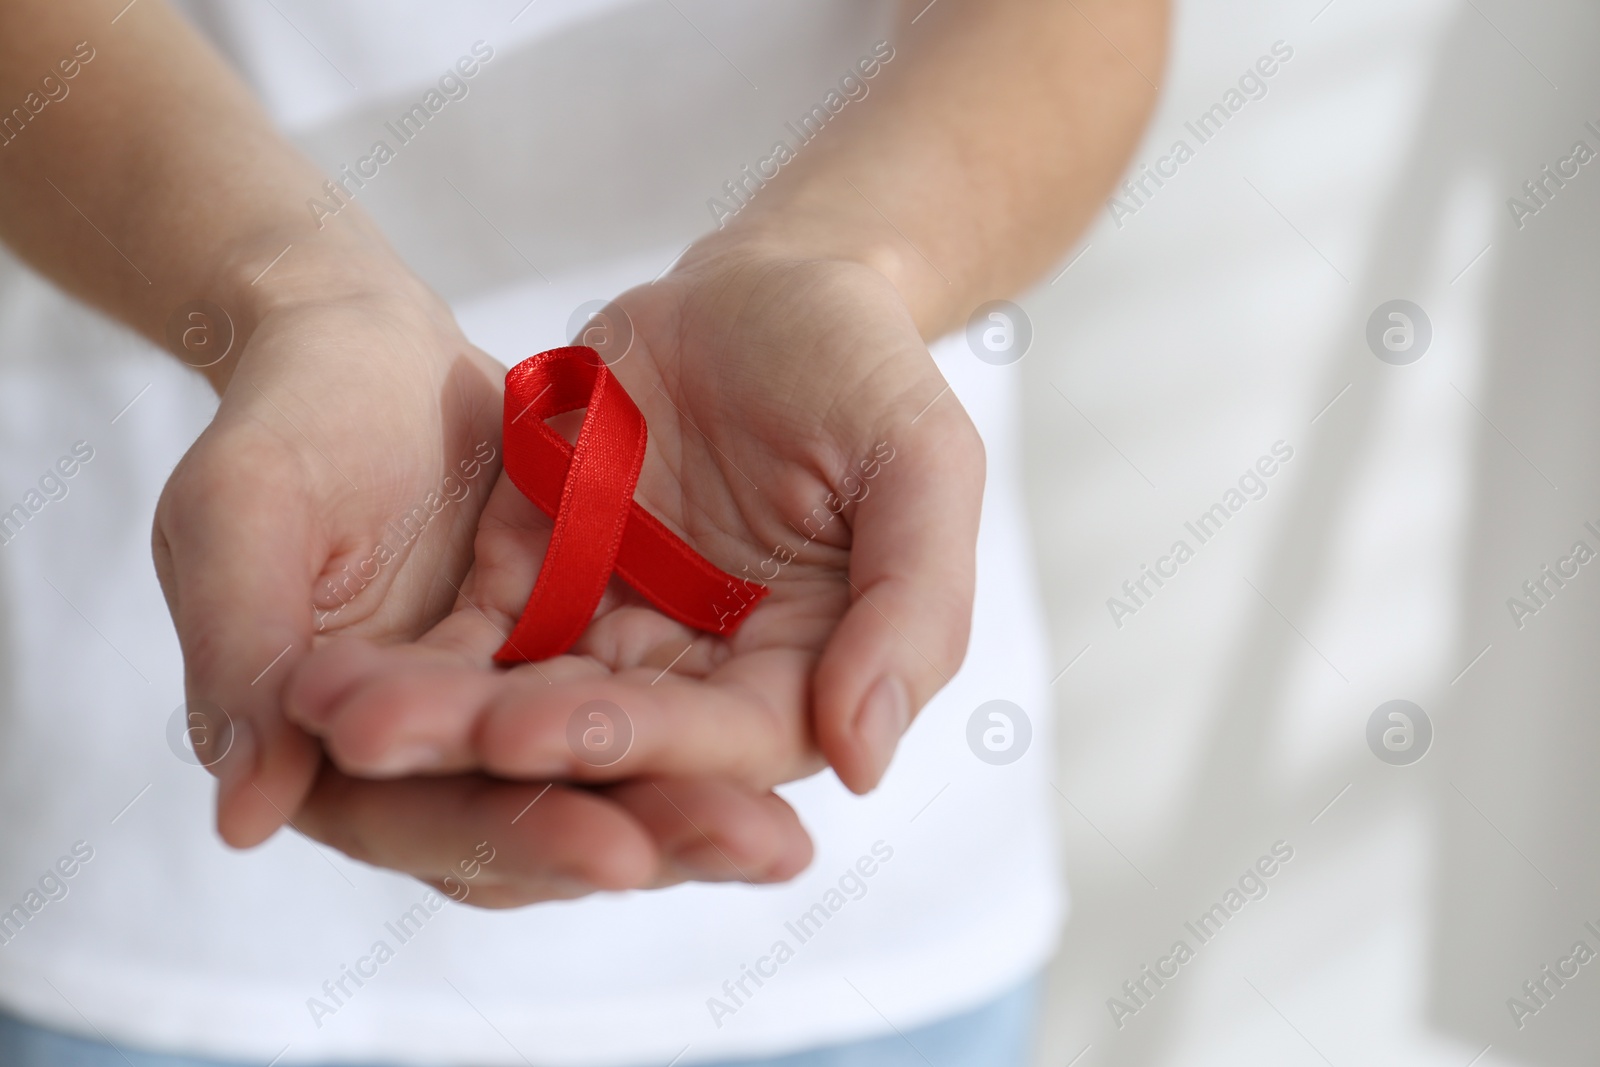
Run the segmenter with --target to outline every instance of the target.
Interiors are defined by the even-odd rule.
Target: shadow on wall
[[[1499,1061],[1542,1065],[1594,1064],[1600,1033],[1592,1008],[1600,996],[1600,955],[1581,965],[1571,956],[1578,940],[1600,954],[1600,664],[1595,654],[1600,596],[1600,566],[1584,566],[1561,587],[1546,578],[1542,607],[1519,628],[1507,598],[1529,599],[1522,586],[1584,542],[1599,555],[1600,493],[1600,256],[1600,154],[1561,186],[1546,178],[1545,206],[1516,223],[1505,201],[1583,142],[1600,153],[1600,103],[1600,67],[1591,61],[1600,26],[1591,13],[1561,16],[1587,31],[1541,37],[1538,67],[1560,73],[1558,89],[1508,47],[1471,4],[1462,4],[1439,39],[1430,83],[1396,187],[1376,224],[1369,259],[1351,278],[1351,304],[1342,316],[1356,336],[1373,306],[1411,292],[1438,267],[1429,258],[1449,222],[1447,192],[1463,180],[1482,181],[1494,193],[1493,250],[1475,269],[1488,273],[1482,380],[1474,389],[1472,499],[1453,661],[1465,665],[1489,645],[1489,651],[1457,684],[1436,686],[1433,751],[1413,783],[1424,797],[1433,844],[1423,1002],[1428,1026],[1475,1049],[1492,1044]],[[1296,780],[1290,792],[1270,776],[1272,739],[1301,639],[1273,613],[1254,612],[1209,705],[1194,711],[1210,727],[1188,769],[1196,788],[1172,809],[1182,813],[1142,855],[1151,870],[1180,871],[1197,885],[1224,887],[1238,877],[1239,856],[1219,854],[1208,828],[1246,823],[1260,809],[1312,813],[1350,782],[1373,777],[1375,765],[1366,751]],[[1302,486],[1256,581],[1288,619],[1307,618],[1327,595],[1342,514],[1376,446],[1368,431],[1387,395],[1371,388],[1348,396],[1338,417],[1318,421],[1296,457]],[[1094,1048],[1095,1063],[1124,1067],[1185,1063],[1186,1007],[1196,984],[1174,983],[1160,993],[1163,1009]],[[1128,962],[1125,945],[1144,940],[1149,916],[1110,906],[1092,920],[1081,906],[1068,933],[1068,958]],[[1321,355],[1329,370],[1318,395],[1334,396],[1350,381],[1348,364]],[[1316,928],[1309,915],[1294,916],[1335,953],[1349,931]],[[1067,995],[1102,1001],[1112,989],[1074,983]],[[1507,999],[1517,993],[1532,1012],[1514,1016]]]
[[[1465,573],[1460,663],[1493,646],[1463,682],[1439,739],[1450,777],[1484,810],[1480,814],[1455,785],[1435,776],[1434,816],[1439,847],[1429,980],[1429,1013],[1442,1029],[1533,1065],[1593,1064],[1600,1046],[1600,964],[1589,963],[1565,990],[1542,975],[1581,940],[1600,954],[1600,901],[1600,664],[1595,655],[1597,590],[1573,595],[1592,572],[1585,566],[1562,592],[1547,580],[1546,606],[1519,626],[1507,602],[1581,540],[1600,552],[1600,539],[1584,523],[1600,526],[1600,361],[1596,360],[1600,283],[1600,166],[1590,162],[1563,186],[1546,182],[1546,207],[1515,225],[1503,198],[1493,257],[1492,303],[1486,310],[1485,376],[1477,400],[1494,429],[1479,422],[1474,463],[1475,504]],[[1414,240],[1392,242],[1395,271],[1417,270],[1406,254],[1429,245],[1438,207],[1428,193],[1468,166],[1485,172],[1504,199],[1572,153],[1577,140],[1600,152],[1599,110],[1600,70],[1591,59],[1600,29],[1591,12],[1575,22],[1585,31],[1542,42],[1540,66],[1559,75],[1559,91],[1526,72],[1544,106],[1518,107],[1485,86],[1479,63],[1485,37],[1479,14],[1465,8],[1445,45],[1421,136],[1405,172],[1414,175],[1389,215],[1392,227],[1415,219]],[[1532,1016],[1512,1011],[1507,999],[1532,980],[1543,981],[1555,1011]]]

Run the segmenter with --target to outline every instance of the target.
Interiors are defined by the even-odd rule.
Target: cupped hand
[[[156,567],[182,646],[190,714],[196,740],[212,739],[201,758],[219,778],[218,825],[223,838],[238,847],[259,843],[291,817],[307,794],[320,762],[320,747],[281,716],[284,682],[318,635],[361,633],[382,641],[415,638],[442,617],[456,594],[447,583],[468,568],[472,532],[498,470],[500,382],[499,366],[464,340],[444,305],[401,268],[374,269],[359,285],[330,285],[324,294],[279,302],[263,311],[231,368],[215,418],[171,474],[156,509],[153,544]]]
[[[450,614],[415,642],[336,641],[300,664],[285,703],[288,715],[318,737],[345,773],[374,777],[481,770],[503,777],[599,781],[646,775],[721,777],[760,791],[830,765],[857,792],[876,785],[910,719],[961,663],[968,638],[984,463],[981,441],[933,362],[911,316],[886,278],[862,264],[788,257],[772,249],[710,242],[691,252],[671,274],[615,300],[605,358],[646,417],[651,441],[634,498],[720,568],[766,584],[771,592],[730,638],[694,632],[662,615],[615,577],[587,631],[567,654],[504,671],[491,662],[529,600],[552,524],[502,476],[481,515],[472,567]],[[579,707],[598,698],[619,708],[633,739],[621,759],[594,760],[568,741],[569,723]],[[572,435],[578,414],[552,423]]]
[[[184,653],[193,740],[202,761],[218,776],[218,827],[234,846],[255,845],[285,823],[369,862],[436,881],[483,840],[500,841],[500,862],[473,903],[520,903],[602,889],[670,884],[682,879],[790,877],[810,859],[810,841],[781,799],[729,783],[642,781],[601,794],[555,787],[519,819],[530,788],[467,778],[388,784],[351,780],[323,761],[321,746],[281,715],[284,684],[315,644],[349,633],[382,643],[414,640],[446,616],[470,563],[473,534],[499,468],[502,368],[464,339],[446,307],[404,270],[383,266],[361,271],[360,285],[327,285],[313,297],[278,302],[262,314],[231,371],[216,418],[175,469],[157,507],[154,558]]]

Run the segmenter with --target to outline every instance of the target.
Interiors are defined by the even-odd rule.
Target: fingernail
[[[909,724],[910,712],[908,695],[904,686],[893,674],[883,676],[870,691],[856,720],[855,729],[856,740],[869,758],[872,784],[876,784],[886,770],[901,737]]]
[[[597,887],[585,879],[574,874],[562,874],[549,877],[545,883],[545,888],[550,899],[580,899],[600,891]]]
[[[709,840],[703,839],[681,849],[672,855],[672,863],[683,873],[696,881],[723,881],[743,876],[721,849]]]
[[[421,772],[436,768],[444,763],[443,752],[433,743],[425,741],[398,742],[395,747],[371,762],[365,769],[367,773],[375,775],[392,775],[397,776]]]

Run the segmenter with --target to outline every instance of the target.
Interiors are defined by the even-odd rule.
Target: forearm
[[[981,302],[1017,291],[1038,277],[1080,234],[1122,171],[1154,103],[1165,55],[1167,0],[937,0],[909,0],[893,42],[895,56],[872,81],[868,98],[848,107],[768,183],[712,243],[749,240],[790,252],[856,260],[884,272],[901,292],[926,338],[956,327]]]
[[[358,211],[341,213],[339,221],[320,231],[308,214],[306,200],[319,192],[324,178],[277,133],[248,92],[215,54],[162,0],[143,0],[123,12],[125,0],[0,0],[0,238],[36,269],[72,293],[166,347],[166,322],[176,309],[193,300],[210,300],[229,312],[241,341],[273,303],[364,284],[361,266],[388,255],[382,239]],[[220,390],[231,371],[231,359],[205,371]]]

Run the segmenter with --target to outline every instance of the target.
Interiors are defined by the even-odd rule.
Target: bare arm
[[[868,99],[847,108],[727,226],[729,236],[777,245],[797,253],[851,259],[877,268],[895,284],[927,338],[958,326],[978,304],[1025,287],[1083,231],[1122,171],[1154,103],[1166,53],[1167,0],[936,0],[907,0],[893,45],[895,56],[873,81]]]
[[[56,284],[165,347],[165,322],[175,308],[202,298],[228,309],[244,338],[272,305],[313,292],[326,296],[376,280],[364,272],[378,265],[389,275],[403,274],[375,229],[361,212],[348,212],[346,224],[317,231],[304,205],[325,179],[277,133],[243,85],[185,21],[164,3],[144,0],[124,11],[126,0],[3,0],[0,14],[0,239]],[[220,391],[237,362],[230,359],[206,371]],[[258,282],[262,270],[291,243],[294,247]]]

